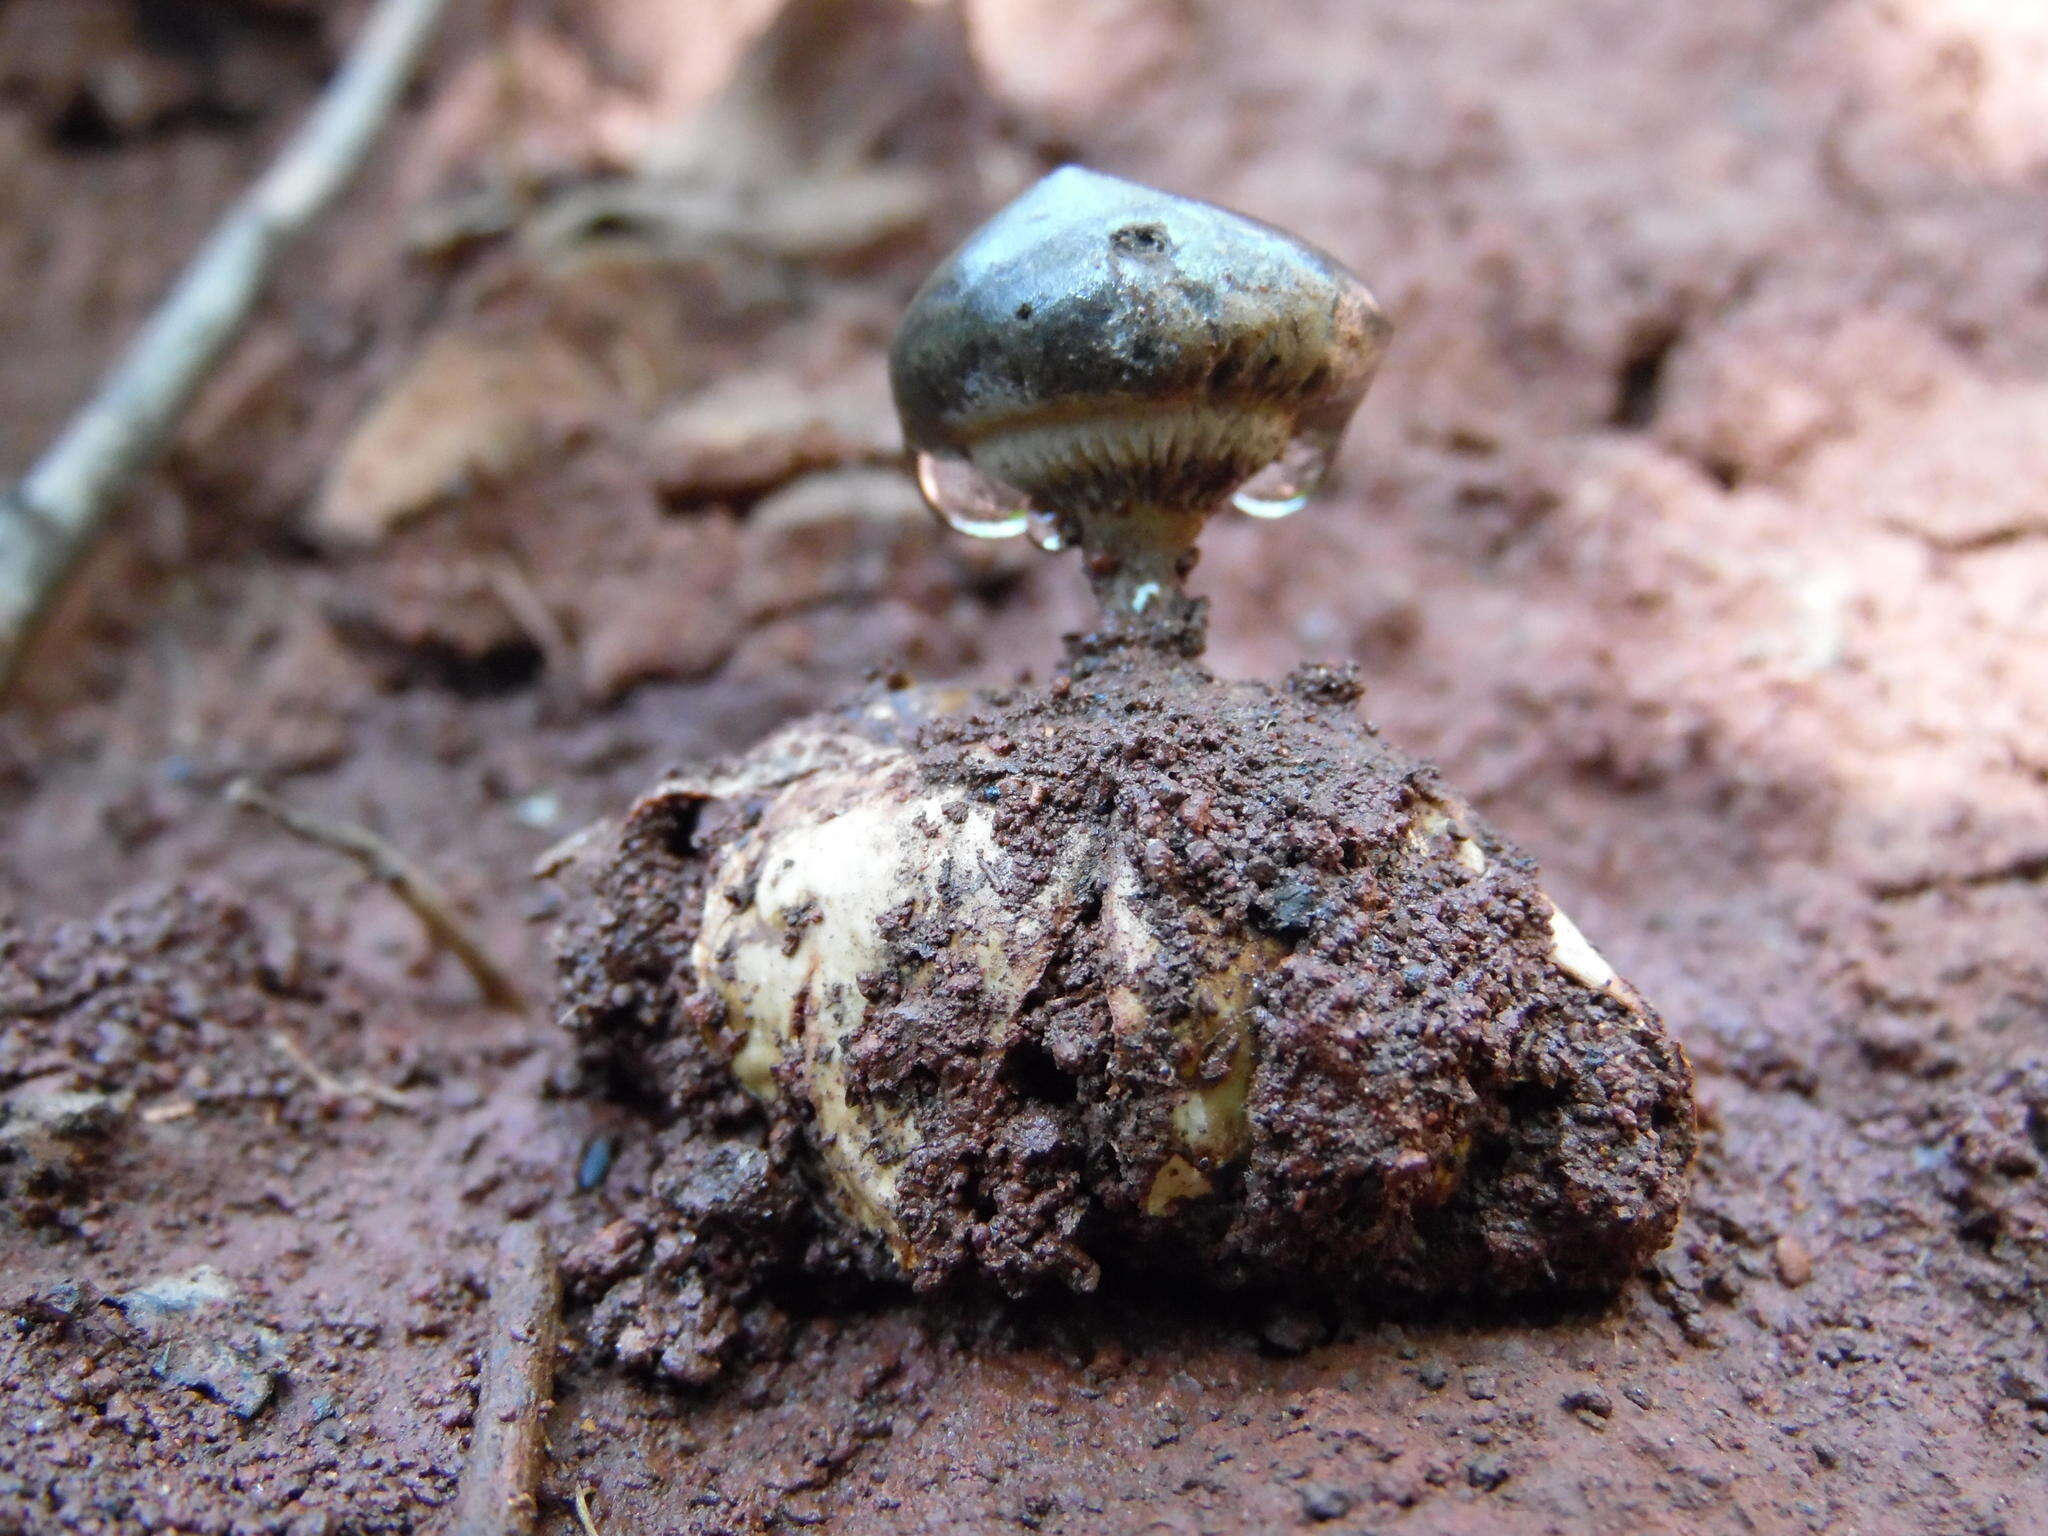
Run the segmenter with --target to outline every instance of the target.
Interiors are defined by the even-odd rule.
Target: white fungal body
[[[993,814],[958,791],[922,788],[910,754],[852,736],[801,733],[772,762],[792,757],[812,763],[775,796],[758,825],[722,853],[708,881],[692,966],[721,999],[742,1042],[731,1066],[742,1087],[765,1104],[788,1092],[809,1102],[817,1149],[841,1213],[907,1257],[896,1209],[896,1169],[921,1138],[912,1112],[850,1102],[845,1075],[845,1043],[867,1006],[860,979],[886,964],[884,915],[908,902],[918,912],[945,903],[957,923],[954,950],[972,956],[987,995],[1017,1010],[1048,957],[1062,892],[1053,884],[1020,906],[995,893],[1003,855],[993,836]]]
[[[1076,828],[1059,847],[1054,879],[1033,880],[999,842],[995,812],[959,788],[929,783],[909,750],[815,720],[788,730],[728,776],[666,781],[641,802],[767,795],[759,821],[722,847],[709,873],[690,967],[724,1006],[731,1071],[748,1093],[764,1104],[801,1100],[831,1199],[845,1220],[885,1241],[908,1272],[918,1260],[898,1214],[898,1169],[923,1141],[915,1104],[888,1104],[849,1093],[846,1049],[870,1005],[861,985],[890,962],[889,929],[936,916],[946,945],[907,986],[914,991],[953,960],[973,967],[990,1022],[989,1051],[999,1054],[1024,1032],[1023,1012],[1091,886],[1101,892],[1094,943],[1111,968],[1105,991],[1117,1033],[1136,1037],[1147,1024],[1144,983],[1163,945],[1138,899],[1143,879],[1117,842],[1096,829]],[[1263,931],[1227,933],[1210,923],[1200,947],[1208,968],[1194,985],[1195,1006],[1178,1028],[1202,1056],[1223,1052],[1229,1066],[1217,1081],[1181,1084],[1171,1119],[1179,1143],[1151,1170],[1144,1211],[1160,1218],[1214,1190],[1214,1174],[1244,1154],[1254,1133],[1245,1109],[1257,1049],[1251,1013],[1262,975],[1287,962],[1288,945]],[[1489,866],[1467,807],[1439,793],[1417,807],[1406,836],[1416,858],[1449,856],[1478,876]],[[1570,979],[1644,1013],[1643,1004],[1563,913],[1550,909],[1551,960]]]

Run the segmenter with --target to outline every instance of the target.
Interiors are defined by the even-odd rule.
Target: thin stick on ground
[[[451,1536],[526,1536],[534,1522],[561,1320],[560,1276],[543,1234],[532,1224],[523,1222],[508,1227],[501,1237],[490,1287],[490,1335],[483,1363],[471,1441],[459,1485]]]
[[[273,1031],[269,1038],[271,1046],[289,1062],[320,1092],[333,1099],[366,1098],[393,1109],[410,1110],[415,1107],[413,1099],[403,1091],[362,1076],[341,1078],[322,1067],[293,1039],[282,1031]]]
[[[508,556],[485,562],[482,571],[495,596],[540,652],[543,660],[546,682],[564,703],[575,703],[583,696],[581,657],[562,624],[517,562]]]
[[[356,171],[421,59],[449,0],[380,0],[349,55],[306,122],[269,169],[228,213],[85,407],[16,486],[0,495],[0,690],[12,683],[36,626],[126,486],[162,449],[200,383],[252,313],[285,248],[332,202]]]
[[[508,1012],[523,1012],[525,1000],[510,974],[490,953],[436,882],[383,838],[361,826],[322,819],[297,810],[245,777],[230,784],[225,794],[230,803],[261,813],[297,837],[353,858],[373,879],[386,887],[417,916],[434,941],[454,955],[472,977],[486,1002]]]

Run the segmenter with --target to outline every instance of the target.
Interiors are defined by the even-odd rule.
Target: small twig
[[[509,556],[484,562],[483,574],[494,595],[541,653],[548,683],[558,690],[565,702],[578,702],[583,696],[582,659],[563,625],[517,562]]]
[[[280,1031],[273,1031],[268,1038],[272,1047],[287,1058],[321,1092],[336,1098],[347,1096],[345,1085],[314,1062],[295,1041]]]
[[[358,167],[415,69],[448,0],[382,0],[305,124],[270,168],[228,213],[88,403],[20,483],[0,496],[0,689],[11,683],[38,622],[127,484],[160,451],[205,375],[248,320],[284,250],[336,197]]]
[[[518,0],[491,0],[486,26],[493,39],[496,96],[494,128],[499,165],[506,201],[516,214],[526,213],[532,202],[537,185],[527,163],[524,135],[527,91],[525,73],[519,54]]]
[[[586,1536],[600,1536],[591,1508],[590,1496],[593,1491],[590,1487],[579,1487],[574,1494],[574,1506],[579,1523]]]
[[[297,811],[247,778],[238,778],[225,791],[230,803],[260,812],[297,837],[353,858],[371,877],[387,888],[415,914],[435,941],[454,955],[472,977],[483,997],[491,1005],[510,1012],[523,1012],[525,1000],[507,970],[491,955],[434,880],[381,837],[360,826],[321,819]]]
[[[491,1333],[483,1364],[471,1442],[459,1486],[451,1536],[526,1536],[534,1521],[561,1320],[559,1275],[543,1235],[533,1224],[521,1222],[506,1228],[500,1242],[490,1289]]]
[[[395,1109],[409,1110],[415,1107],[412,1098],[404,1092],[361,1075],[347,1079],[338,1077],[318,1065],[295,1040],[281,1031],[273,1031],[269,1037],[271,1046],[293,1064],[319,1092],[335,1099],[362,1097]]]

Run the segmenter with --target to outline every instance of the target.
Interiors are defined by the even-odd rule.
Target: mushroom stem
[[[1079,514],[1070,520],[1076,529],[1086,572],[1101,613],[1094,631],[1074,638],[1073,651],[1088,654],[1124,645],[1143,645],[1191,657],[1199,655],[1206,645],[1207,600],[1189,595],[1183,583],[1197,561],[1197,541],[1209,514],[1207,508],[1125,507],[1110,511]]]

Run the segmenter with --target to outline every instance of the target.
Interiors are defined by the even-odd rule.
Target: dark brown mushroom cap
[[[964,458],[1045,506],[1065,511],[1137,502],[1188,508],[1212,505],[1300,434],[1335,442],[1365,392],[1386,345],[1389,323],[1363,283],[1330,256],[1272,227],[1226,210],[1074,166],[1049,174],[987,223],[929,277],[910,306],[891,350],[891,384],[911,449]]]

